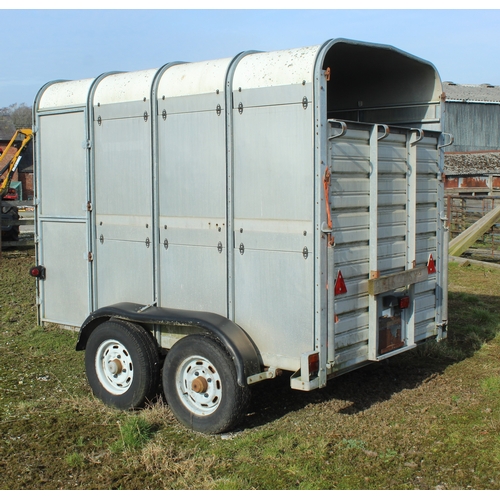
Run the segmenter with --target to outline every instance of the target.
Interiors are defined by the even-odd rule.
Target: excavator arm
[[[13,176],[22,157],[23,152],[33,137],[32,129],[22,128],[21,129],[17,129],[6,148],[0,156],[0,165],[2,165],[2,160],[7,157],[9,150],[18,139],[20,136],[23,137],[21,144],[9,162],[7,162],[0,172],[0,177],[6,173],[5,177],[0,180],[0,198],[4,196],[7,193]]]

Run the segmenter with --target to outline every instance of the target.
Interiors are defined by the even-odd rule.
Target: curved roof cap
[[[152,84],[158,69],[151,69],[139,71],[112,74],[105,77],[98,83],[94,93],[93,104],[98,104],[103,105],[117,103],[139,101],[143,100],[150,101]]]
[[[83,106],[87,104],[87,100],[90,88],[95,79],[91,78],[89,79],[58,82],[48,85],[38,100],[38,111],[42,111],[47,109],[65,107],[72,107]]]
[[[269,52],[263,52],[246,55],[239,63],[235,71],[233,82],[233,88],[243,88],[241,89],[266,87],[295,84],[301,84],[305,81],[310,83],[313,79],[315,62],[320,46],[314,46],[301,48]]]
[[[164,98],[215,93],[218,89],[221,94],[225,89],[227,71],[233,58],[226,58],[224,59],[214,60],[201,62],[177,64],[169,67],[161,77],[158,85],[157,98],[166,97]]]

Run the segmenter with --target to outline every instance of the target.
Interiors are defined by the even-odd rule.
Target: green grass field
[[[176,421],[162,398],[140,412],[123,412],[108,408],[92,396],[85,377],[83,353],[74,351],[77,333],[55,327],[37,328],[34,283],[27,273],[34,260],[27,252],[8,251],[0,258],[0,485],[1,489],[208,489],[337,489],[498,490],[500,481],[500,270],[450,264],[449,340],[439,344],[428,343],[413,350],[330,381],[327,388],[307,393],[290,390],[288,376],[253,386],[250,407],[238,430],[212,437],[191,432]]]

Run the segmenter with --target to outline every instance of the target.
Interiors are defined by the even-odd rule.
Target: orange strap
[[[331,215],[331,209],[329,199],[330,183],[331,177],[331,173],[329,167],[326,167],[323,181],[324,191],[325,205],[326,203],[327,224],[329,229],[333,229],[333,225]],[[334,238],[331,232],[328,236],[328,246],[331,247],[334,245]]]

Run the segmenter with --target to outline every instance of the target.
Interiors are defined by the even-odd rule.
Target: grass
[[[306,393],[291,390],[286,376],[254,386],[251,405],[239,429],[218,437],[195,434],[179,424],[161,398],[141,412],[123,412],[106,407],[92,396],[84,372],[83,353],[74,351],[77,333],[55,327],[37,328],[34,284],[27,272],[33,261],[33,255],[12,251],[3,253],[0,265],[0,489],[38,489],[309,490],[326,489],[349,490],[433,489],[500,490],[500,271],[450,263],[449,320],[448,341],[427,343],[409,352],[334,379],[325,389]]]

